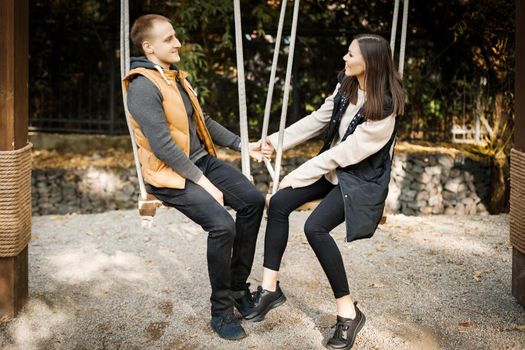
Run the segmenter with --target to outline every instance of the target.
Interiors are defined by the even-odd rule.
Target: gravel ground
[[[209,325],[209,285],[205,260],[206,233],[175,210],[161,209],[151,229],[141,228],[136,210],[87,215],[45,216],[33,218],[33,240],[29,248],[30,272],[30,301],[17,320],[0,326],[0,349],[11,349],[321,349],[335,321],[333,297],[327,281],[302,232],[302,228],[308,213],[296,212],[291,217],[291,236],[282,267],[281,285],[288,298],[287,303],[269,313],[265,321],[255,324],[242,322],[250,336],[238,342],[229,342],[216,337]],[[367,317],[367,322],[354,347],[358,349],[525,349],[525,311],[511,295],[511,248],[508,242],[509,216],[446,216],[412,217],[394,214],[373,238],[347,244],[343,242],[344,226],[339,226],[333,233],[343,253],[352,293]],[[262,275],[263,230],[261,230],[251,283],[257,285]]]

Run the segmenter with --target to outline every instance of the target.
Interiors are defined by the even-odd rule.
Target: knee
[[[227,213],[223,215],[217,216],[209,233],[209,238],[220,238],[224,239],[233,240],[235,236],[235,223],[232,217]]]
[[[288,202],[285,197],[280,195],[280,192],[277,192],[276,194],[271,197],[268,209],[268,215],[279,215],[288,216],[291,212],[292,211],[289,207]]]
[[[254,215],[258,216],[262,214],[265,204],[265,199],[261,193],[260,193],[254,188],[253,190],[247,191],[243,194],[242,200],[244,204],[238,209],[237,214],[243,216],[250,216]]]
[[[252,191],[251,191],[249,195],[247,200],[248,202],[251,206],[259,211],[263,211],[265,204],[265,198],[261,193],[256,190]]]
[[[309,218],[305,223],[304,230],[304,232],[306,236],[308,241],[311,242],[319,238],[323,235],[327,233],[325,228],[318,222]]]

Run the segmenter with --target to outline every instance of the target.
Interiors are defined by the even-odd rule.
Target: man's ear
[[[154,52],[153,48],[150,43],[150,42],[146,40],[142,42],[142,47],[143,51],[147,54],[152,54]]]

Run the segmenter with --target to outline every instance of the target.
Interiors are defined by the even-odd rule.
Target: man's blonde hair
[[[148,35],[153,26],[155,21],[165,21],[171,24],[171,20],[170,20],[164,16],[156,14],[147,14],[149,15],[144,15],[136,19],[132,26],[130,36],[131,41],[135,47],[140,53],[145,54],[142,47],[143,42],[148,39]]]

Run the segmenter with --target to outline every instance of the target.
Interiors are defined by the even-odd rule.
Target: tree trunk
[[[490,188],[490,192],[489,211],[492,214],[497,214],[505,212],[506,205],[506,198],[507,184],[506,180],[509,172],[508,165],[507,157],[504,153],[500,153],[500,155],[496,155],[492,160]]]

